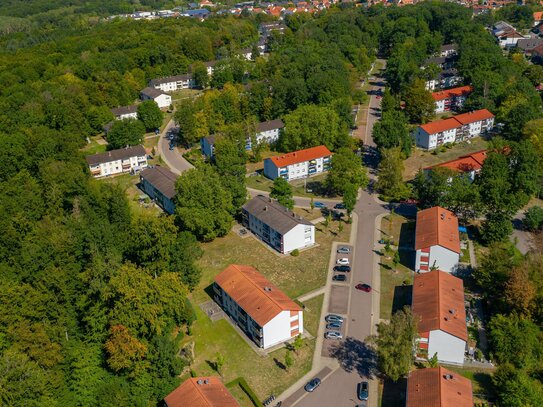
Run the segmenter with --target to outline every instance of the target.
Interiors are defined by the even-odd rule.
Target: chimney
[[[198,379],[197,382],[198,385],[201,385],[205,382],[201,379]]]
[[[445,380],[451,380],[453,379],[453,375],[451,374],[445,374],[444,376]]]
[[[263,207],[265,208],[262,210],[267,211],[268,210],[268,206],[267,205]]]

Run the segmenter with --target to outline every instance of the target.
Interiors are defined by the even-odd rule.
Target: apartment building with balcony
[[[88,156],[86,158],[87,163],[92,176],[98,178],[129,172],[136,172],[142,170],[147,167],[147,155],[143,145],[138,145],[121,149],[113,150]]]
[[[179,75],[166,77],[162,78],[154,79],[149,82],[149,86],[164,92],[173,92],[178,90],[187,89],[191,89],[196,86],[195,82],[191,74],[185,74]]]
[[[472,93],[473,89],[471,86],[462,86],[464,87],[459,87],[440,91],[432,93],[432,96],[435,102],[435,113],[442,113],[442,112],[458,110],[462,108],[468,96]]]
[[[157,165],[153,167],[149,167],[143,170],[140,174],[140,188],[163,209],[167,213],[172,215],[175,211],[175,196],[176,194],[175,185],[178,175],[174,173],[166,168]]]
[[[260,239],[277,251],[284,254],[294,250],[312,246],[315,244],[315,227],[312,223],[297,215],[271,198],[262,195],[258,195],[246,203],[242,208],[242,224]]]
[[[247,336],[261,348],[266,349],[292,339],[303,332],[303,312],[300,306],[293,301],[254,268],[250,266],[232,264],[215,277],[213,288],[214,299]]]
[[[303,178],[305,178],[325,172],[330,169],[332,154],[326,146],[323,145],[289,153],[279,156],[268,158],[264,161],[264,175],[273,180],[278,177],[282,177],[288,181]]]

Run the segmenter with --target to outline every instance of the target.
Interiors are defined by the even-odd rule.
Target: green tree
[[[493,376],[493,382],[498,394],[498,406],[519,407],[543,405],[543,387],[538,379],[530,377],[526,371],[521,369],[516,369],[508,363],[499,367]]]
[[[246,165],[247,157],[245,151],[245,137],[242,136],[237,139],[233,139],[228,137],[223,137],[218,139],[215,144],[215,152],[214,161],[219,175],[224,186],[230,193],[232,197],[232,204],[235,210],[239,211],[241,207],[245,202],[247,198],[246,183]]]
[[[524,226],[528,229],[532,231],[540,231],[543,226],[543,208],[538,206],[531,206],[525,213],[523,221]]]
[[[434,368],[439,366],[438,357],[437,352],[430,358],[428,358],[429,367]]]
[[[298,334],[292,344],[294,349],[296,353],[302,348],[303,344],[303,339],[301,334]]]
[[[426,89],[424,80],[416,79],[411,86],[406,89],[404,93],[404,98],[406,106],[405,111],[411,123],[421,123],[423,124],[429,122],[434,117],[435,103],[431,93]]]
[[[395,147],[400,147],[403,153],[408,157],[411,153],[411,147],[412,143],[407,120],[403,112],[395,110],[383,112],[381,120],[376,123],[373,128],[373,139],[378,147],[381,149],[387,149]]]
[[[399,147],[381,150],[381,159],[379,163],[378,170],[379,177],[375,187],[386,197],[393,200],[398,200],[405,199],[409,194],[409,190],[403,180],[403,171],[404,169],[402,153]]]
[[[111,111],[107,106],[91,106],[87,111],[86,116],[90,126],[94,132],[99,133],[103,131],[104,125],[114,120],[114,116]]]
[[[291,351],[289,350],[287,350],[285,356],[285,366],[287,371],[291,370],[290,369],[294,364],[294,359]]]
[[[488,212],[482,224],[481,233],[484,241],[488,244],[499,242],[506,242],[513,231],[511,215],[504,211]]]
[[[358,188],[354,185],[349,183],[344,186],[342,201],[347,211],[349,217],[350,217],[355,207],[358,193]]]
[[[407,307],[393,314],[390,323],[383,322],[379,323],[377,328],[378,332],[377,336],[371,339],[377,350],[379,370],[394,382],[403,377],[407,376],[414,362],[414,356],[413,349],[415,336],[417,332],[417,324],[412,314],[410,309]]]
[[[142,143],[145,132],[145,127],[141,121],[133,119],[116,120],[107,135],[108,147],[111,149],[117,149],[129,146],[134,146]]]
[[[147,100],[138,105],[137,112],[138,120],[140,120],[148,131],[158,129],[161,127],[163,119],[163,113],[155,102],[151,100]]]
[[[294,201],[293,197],[292,188],[288,181],[281,177],[277,177],[274,181],[270,194],[270,197],[276,199],[282,205],[292,210],[294,206]]]
[[[147,350],[146,346],[131,335],[128,329],[122,325],[116,325],[111,327],[109,337],[105,344],[105,349],[108,355],[107,361],[109,366],[113,371],[117,372],[121,371],[132,370],[137,362],[143,359]]]
[[[198,87],[204,89],[208,87],[210,82],[210,78],[208,74],[207,67],[201,62],[197,62],[192,65],[192,75],[193,79]]]
[[[219,352],[216,353],[215,367],[217,372],[222,376],[223,372],[224,362],[225,364],[225,358],[223,354]]]
[[[201,241],[210,241],[219,236],[224,236],[230,229],[233,219],[234,208],[232,204],[232,195],[223,185],[221,178],[212,168],[205,167],[198,169],[193,169],[183,173],[178,179],[176,186],[176,219],[181,229],[191,232]]]
[[[357,189],[365,187],[368,182],[368,176],[362,164],[361,158],[356,155],[350,148],[340,148],[332,157],[330,170],[328,172],[326,180],[326,184],[330,192],[342,195],[344,194],[346,185],[354,185]]]

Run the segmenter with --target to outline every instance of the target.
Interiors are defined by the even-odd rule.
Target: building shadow
[[[392,307],[392,314],[402,309],[406,306],[411,306],[412,302],[412,291],[413,285],[403,285],[394,287],[394,291]]]
[[[381,407],[404,407],[406,402],[407,384],[407,379],[403,378],[395,382],[388,379],[384,380],[383,387],[383,391],[381,403]]]
[[[399,242],[399,246],[403,248],[409,248],[413,249],[415,244],[415,222],[408,222],[402,224],[400,229]]]
[[[399,249],[400,263],[411,270],[415,270],[415,266],[416,252],[413,250],[409,250]]]
[[[361,341],[351,337],[347,337],[346,340],[333,345],[330,350],[330,356],[336,358],[344,370],[348,372],[357,372],[361,377],[372,378],[377,375],[377,356],[374,350]]]
[[[524,231],[525,229],[524,225],[521,219],[513,219],[512,222],[513,228],[516,230],[520,231]]]

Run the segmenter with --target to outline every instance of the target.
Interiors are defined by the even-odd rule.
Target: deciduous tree
[[[155,102],[151,100],[147,100],[138,105],[137,112],[138,119],[142,122],[146,130],[150,131],[158,129],[161,127],[164,115],[163,113]]]
[[[409,194],[409,190],[403,179],[403,171],[404,169],[402,153],[399,147],[381,150],[381,159],[378,168],[378,173],[379,177],[375,187],[388,199],[397,200],[405,199]]]
[[[107,135],[107,139],[110,149],[116,149],[141,144],[145,133],[145,127],[141,121],[133,119],[116,120]]]
[[[357,155],[349,148],[340,148],[332,157],[331,166],[326,179],[326,184],[330,192],[342,195],[344,194],[346,185],[354,185],[357,189],[366,186],[368,182],[368,177],[364,167],[363,168],[361,158]]]
[[[273,183],[272,189],[270,193],[270,197],[276,199],[282,205],[292,210],[294,206],[294,201],[292,192],[292,188],[288,181],[281,177],[277,177]]]

